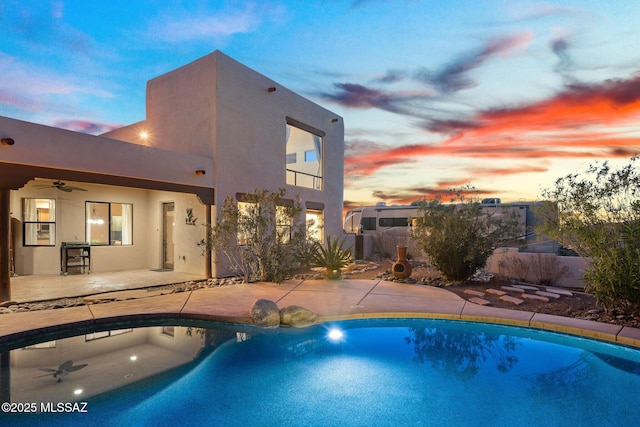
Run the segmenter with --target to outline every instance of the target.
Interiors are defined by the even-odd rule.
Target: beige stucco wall
[[[162,202],[173,202],[175,206],[175,219],[174,236],[175,252],[174,271],[203,274],[205,262],[202,252],[196,243],[204,237],[204,206],[195,195],[180,193],[134,189],[123,187],[67,182],[67,184],[83,188],[88,191],[75,191],[68,193],[53,188],[45,189],[37,188],[38,185],[48,185],[51,180],[35,180],[30,182],[20,191],[11,192],[12,215],[17,233],[13,240],[17,242],[15,256],[17,275],[42,274],[55,274],[60,272],[60,243],[71,241],[85,241],[85,202],[133,203],[133,245],[125,246],[93,246],[91,256],[92,271],[97,272],[147,268],[151,269],[162,267]],[[56,200],[56,247],[36,246],[22,246],[22,198],[51,198]],[[195,216],[199,218],[195,225],[186,225],[185,220],[187,207],[192,208]]]
[[[509,271],[509,267],[513,265],[513,258],[521,260],[529,266],[529,269],[524,280],[533,283],[537,283],[540,273],[536,272],[536,266],[542,266],[545,274],[555,263],[558,269],[566,268],[567,274],[560,278],[554,285],[571,288],[584,289],[585,285],[583,278],[584,273],[588,266],[588,262],[584,259],[580,257],[558,256],[554,254],[544,253],[539,253],[519,252],[517,248],[497,248],[487,262],[486,270],[492,273],[514,277],[513,271]],[[546,270],[544,266],[547,265]]]
[[[235,197],[236,193],[250,193],[257,189],[277,190],[284,187],[290,197],[299,196],[303,202],[319,203],[324,206],[324,219],[325,235],[337,235],[342,233],[341,217],[342,213],[344,163],[344,125],[340,117],[241,64],[220,52],[215,52],[148,82],[147,90],[147,118],[143,125],[150,131],[149,145],[213,158],[212,170],[215,175],[215,206],[213,210],[214,221],[226,197]],[[324,190],[318,190],[286,185],[286,130],[287,116],[324,133],[323,161]],[[220,261],[214,270],[215,275],[227,275],[229,272]],[[137,138],[132,128],[131,138]]]

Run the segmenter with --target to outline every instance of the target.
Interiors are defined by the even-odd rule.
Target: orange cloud
[[[345,169],[348,174],[368,176],[383,167],[415,162],[418,157],[437,156],[464,158],[502,159],[563,158],[626,158],[640,151],[640,137],[629,136],[628,127],[640,121],[640,75],[628,80],[609,80],[600,85],[570,85],[561,93],[549,99],[519,107],[508,109],[497,109],[481,112],[471,119],[430,122],[424,127],[431,131],[446,131],[455,135],[437,143],[417,144],[367,151],[364,146],[345,157]]]

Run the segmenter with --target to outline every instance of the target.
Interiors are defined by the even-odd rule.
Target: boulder
[[[280,313],[277,304],[272,301],[264,299],[259,299],[254,304],[250,311],[250,316],[253,322],[256,326],[269,327],[277,327],[280,323]]]
[[[293,306],[288,306],[280,310],[280,324],[296,327],[305,327],[313,325],[317,323],[318,317],[315,313],[303,307],[292,305]]]

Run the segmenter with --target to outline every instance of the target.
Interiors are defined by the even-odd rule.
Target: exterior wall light
[[[195,173],[197,176],[201,176],[206,174],[206,171],[201,169],[200,170],[196,170]]]
[[[2,138],[0,141],[2,146],[9,146],[14,145],[15,142],[14,139],[10,138]]]
[[[338,122],[338,119],[336,118],[332,118],[331,120],[330,118],[330,123],[334,123]]]
[[[276,87],[270,87],[266,90],[270,93],[274,92],[276,91]]]

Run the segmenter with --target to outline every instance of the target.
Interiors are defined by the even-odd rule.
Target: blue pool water
[[[382,321],[354,321],[299,330],[244,330],[238,334],[227,329],[223,341],[215,325],[209,324],[209,329],[189,328],[188,337],[203,341],[203,347],[193,359],[181,365],[79,401],[86,402],[87,413],[0,414],[1,425],[78,425],[135,426],[196,425],[231,426],[636,426],[640,421],[640,350],[548,332],[494,325],[437,320],[386,320]],[[81,379],[92,367],[95,375],[108,375],[108,370],[96,366],[99,355],[73,361],[88,366],[70,374],[58,383],[51,378],[37,379],[42,387],[63,387]],[[337,340],[329,339],[329,329],[338,327],[345,334]],[[175,329],[173,339],[181,339],[182,329]],[[210,345],[213,335],[221,345]]]

